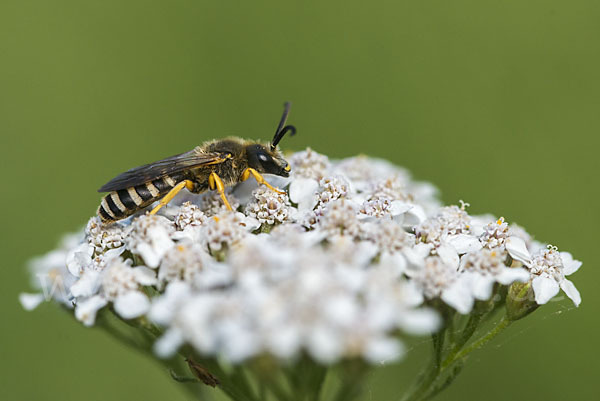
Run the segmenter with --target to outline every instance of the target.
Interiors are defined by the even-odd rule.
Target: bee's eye
[[[262,153],[259,153],[258,156],[259,160],[263,162],[266,162],[268,159],[266,155]]]

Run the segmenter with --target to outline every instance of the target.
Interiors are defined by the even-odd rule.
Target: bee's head
[[[289,164],[283,157],[277,148],[271,150],[270,146],[266,146],[261,144],[254,144],[247,146],[246,151],[249,167],[250,167],[256,170],[260,173],[267,174],[271,174],[285,177],[289,177],[290,168]]]
[[[296,131],[296,127],[289,125],[285,125],[291,105],[288,101],[284,105],[284,111],[281,119],[273,139],[269,145],[255,144],[249,145],[246,150],[249,166],[261,173],[268,174],[272,174],[285,177],[289,177],[290,168],[289,164],[283,157],[277,147],[280,141],[287,132],[290,132],[290,135],[294,135]]]

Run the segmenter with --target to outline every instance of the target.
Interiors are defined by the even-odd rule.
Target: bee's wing
[[[208,153],[202,152],[199,148],[195,148],[194,150],[167,158],[153,163],[134,168],[123,173],[114,178],[100,188],[97,192],[104,192],[115,191],[142,184],[168,174],[180,172],[188,169],[205,165],[217,164],[227,160],[227,155],[220,153]]]

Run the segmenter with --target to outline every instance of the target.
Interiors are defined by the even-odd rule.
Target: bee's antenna
[[[284,111],[278,126],[275,134],[271,143],[271,150],[275,150],[276,147],[285,134],[289,131],[291,136],[296,133],[296,129],[294,126],[290,125],[285,126],[286,121],[290,111],[291,106],[291,102],[284,102]]]

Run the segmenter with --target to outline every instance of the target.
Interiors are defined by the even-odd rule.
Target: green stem
[[[273,395],[274,399],[278,401],[292,401],[292,396],[290,391],[282,385],[283,380],[282,373],[276,361],[266,355],[250,361],[248,368],[254,379],[260,387],[264,387],[264,393]],[[259,401],[265,401],[264,397],[259,395]]]
[[[428,390],[440,374],[442,354],[445,336],[446,334],[447,328],[443,328],[439,333],[432,334],[433,346],[433,354],[430,362],[428,366],[420,376],[420,381],[415,389],[408,393],[403,400],[406,401],[413,401],[421,399],[422,395]]]
[[[319,399],[321,390],[327,373],[327,368],[317,363],[306,355],[303,355],[295,364],[289,367],[283,367],[283,373],[291,388],[293,396],[292,399],[299,401],[315,401]]]
[[[451,359],[447,359],[444,363],[446,367],[450,366],[453,362],[458,361],[464,358],[471,352],[480,348],[495,337],[513,322],[505,316],[493,329],[484,336],[474,342],[469,346],[458,353]]]
[[[152,352],[152,343],[149,339],[149,335],[144,332],[140,332],[136,325],[118,318],[110,309],[103,309],[98,313],[96,325],[112,337],[117,340],[129,346],[153,360],[158,362],[168,371],[172,374],[182,368],[179,361],[175,358],[167,359],[157,359]],[[200,388],[197,381],[195,383],[191,382],[183,382],[179,388],[183,388],[190,396],[197,399],[201,394]]]
[[[482,320],[484,316],[483,314],[474,314],[470,316],[470,317],[465,327],[462,331],[460,336],[454,345],[448,356],[442,364],[442,369],[449,365],[447,364],[448,360],[453,360],[454,358],[471,338],[475,332],[478,326]]]
[[[432,390],[427,393],[422,399],[423,401],[432,399],[438,394],[444,390],[451,384],[461,371],[464,366],[464,361],[460,361],[453,365],[452,371],[447,375],[445,380],[440,384],[434,386]]]
[[[462,332],[459,339],[446,359],[440,363],[440,359],[443,345],[443,339],[437,339],[434,335],[434,354],[428,367],[422,375],[419,385],[402,400],[407,401],[424,401],[432,398],[451,384],[463,368],[465,358],[472,352],[480,348],[509,326],[512,321],[506,316],[491,330],[485,335],[472,343],[468,347],[464,348],[464,346],[472,336],[485,314],[472,315]],[[440,378],[445,376],[445,380],[439,384]],[[444,330],[437,334],[444,337]],[[448,373],[449,368],[453,370]]]
[[[333,398],[334,401],[351,401],[355,400],[360,396],[362,392],[366,374],[367,374],[369,367],[367,363],[361,360],[352,360],[345,363],[342,367],[340,386]]]

